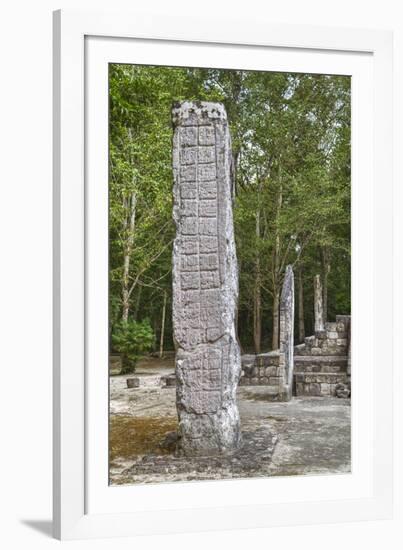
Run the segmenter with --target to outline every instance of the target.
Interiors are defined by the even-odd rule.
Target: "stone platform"
[[[295,356],[294,376],[295,382],[295,395],[300,396],[306,395],[317,396],[335,396],[338,385],[347,383],[348,377],[346,372],[348,356],[314,356],[304,355],[302,356]]]

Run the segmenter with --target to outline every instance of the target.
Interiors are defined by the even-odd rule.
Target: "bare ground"
[[[135,375],[141,377],[142,387],[130,389],[126,387],[126,376],[112,376],[110,382],[110,484],[122,484],[211,479],[345,473],[350,471],[350,400],[337,398],[305,397],[293,398],[289,403],[274,403],[267,400],[264,386],[238,388],[237,396],[241,419],[243,443],[240,449],[230,457],[213,457],[193,459],[177,457],[174,452],[174,436],[177,426],[175,403],[175,388],[161,388],[160,375],[172,372],[173,362],[171,358],[163,362],[152,360],[140,365]]]

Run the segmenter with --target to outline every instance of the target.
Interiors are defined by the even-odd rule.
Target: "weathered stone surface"
[[[281,382],[282,387],[280,392],[284,394],[284,399],[291,399],[292,393],[292,382],[294,363],[294,277],[292,267],[288,264],[286,271],[280,302],[280,367],[285,367],[285,375]]]
[[[166,387],[167,388],[176,386],[176,378],[175,374],[170,374],[161,377],[162,387]]]
[[[234,451],[240,444],[239,416],[236,401],[236,391],[241,369],[240,353],[235,331],[235,316],[238,294],[238,273],[233,228],[232,205],[231,144],[226,112],[222,104],[202,102],[183,102],[174,105],[172,112],[174,129],[173,147],[174,201],[173,215],[177,230],[173,250],[173,325],[176,350],[177,408],[179,423],[178,453],[186,455],[211,455]]]
[[[319,331],[324,331],[323,302],[323,295],[322,286],[320,278],[320,275],[316,275],[314,279],[314,315],[315,323],[314,327],[315,329],[315,333]]]
[[[287,403],[276,401],[277,387],[272,395],[270,386],[245,386],[237,389],[237,400],[241,416],[242,432],[242,445],[234,454],[211,457],[197,457],[177,456],[175,448],[177,424],[174,388],[166,389],[161,386],[134,390],[126,390],[126,376],[113,376],[110,383],[111,437],[121,443],[122,453],[114,456],[110,466],[110,481],[111,485],[202,480],[215,480],[286,475],[332,474],[346,472],[350,470],[350,400],[325,397],[314,399],[309,396],[302,396]],[[127,442],[127,432],[140,426],[144,429],[145,439],[137,437]]]
[[[335,392],[336,396],[340,398],[346,398],[350,397],[351,393],[351,391],[350,387],[348,383],[339,383],[336,385]]]
[[[127,384],[127,388],[139,388],[140,386],[140,379],[137,377],[133,377],[131,378],[127,378],[126,382]]]
[[[297,396],[309,395],[326,396],[346,396],[345,384],[349,384],[349,370],[350,328],[350,315],[336,315],[336,322],[326,322],[323,331],[316,331],[314,336],[305,338],[304,344],[294,347],[294,364],[295,390]]]
[[[345,337],[346,339],[347,350],[348,358],[347,369],[347,373],[350,378],[351,374],[351,316],[345,315],[337,315],[336,318],[337,322],[344,327],[344,332],[343,337],[341,332],[339,332],[339,338]]]
[[[287,266],[280,301],[280,348],[271,352],[259,354],[254,356],[246,355],[242,357],[242,367],[243,375],[240,384],[252,386],[259,385],[265,386],[271,395],[270,401],[286,401],[290,400],[292,396],[294,361],[294,277],[291,265]]]

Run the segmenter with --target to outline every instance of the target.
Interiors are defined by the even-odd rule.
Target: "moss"
[[[111,462],[119,458],[126,459],[135,457],[150,453],[157,454],[168,454],[169,451],[160,447],[162,441],[167,433],[177,430],[177,417],[137,417],[122,415],[111,415],[109,426],[109,457]]]

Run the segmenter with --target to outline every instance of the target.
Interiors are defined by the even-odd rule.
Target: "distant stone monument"
[[[292,389],[294,362],[294,275],[291,265],[287,265],[280,301],[280,353],[279,364],[282,375],[282,379],[280,385],[280,397],[284,400],[290,400],[292,396]]]
[[[324,331],[324,324],[323,301],[323,293],[320,275],[316,275],[314,279],[314,327],[315,333],[318,332]]]
[[[240,423],[236,400],[236,391],[241,369],[240,352],[235,331],[235,319],[238,295],[238,272],[233,228],[232,201],[231,141],[225,108],[219,103],[185,101],[174,105],[172,111],[174,131],[173,142],[174,200],[173,215],[176,226],[176,236],[173,249],[173,327],[176,350],[177,408],[179,423],[178,453],[189,456],[223,454],[234,450],[240,445]]]

